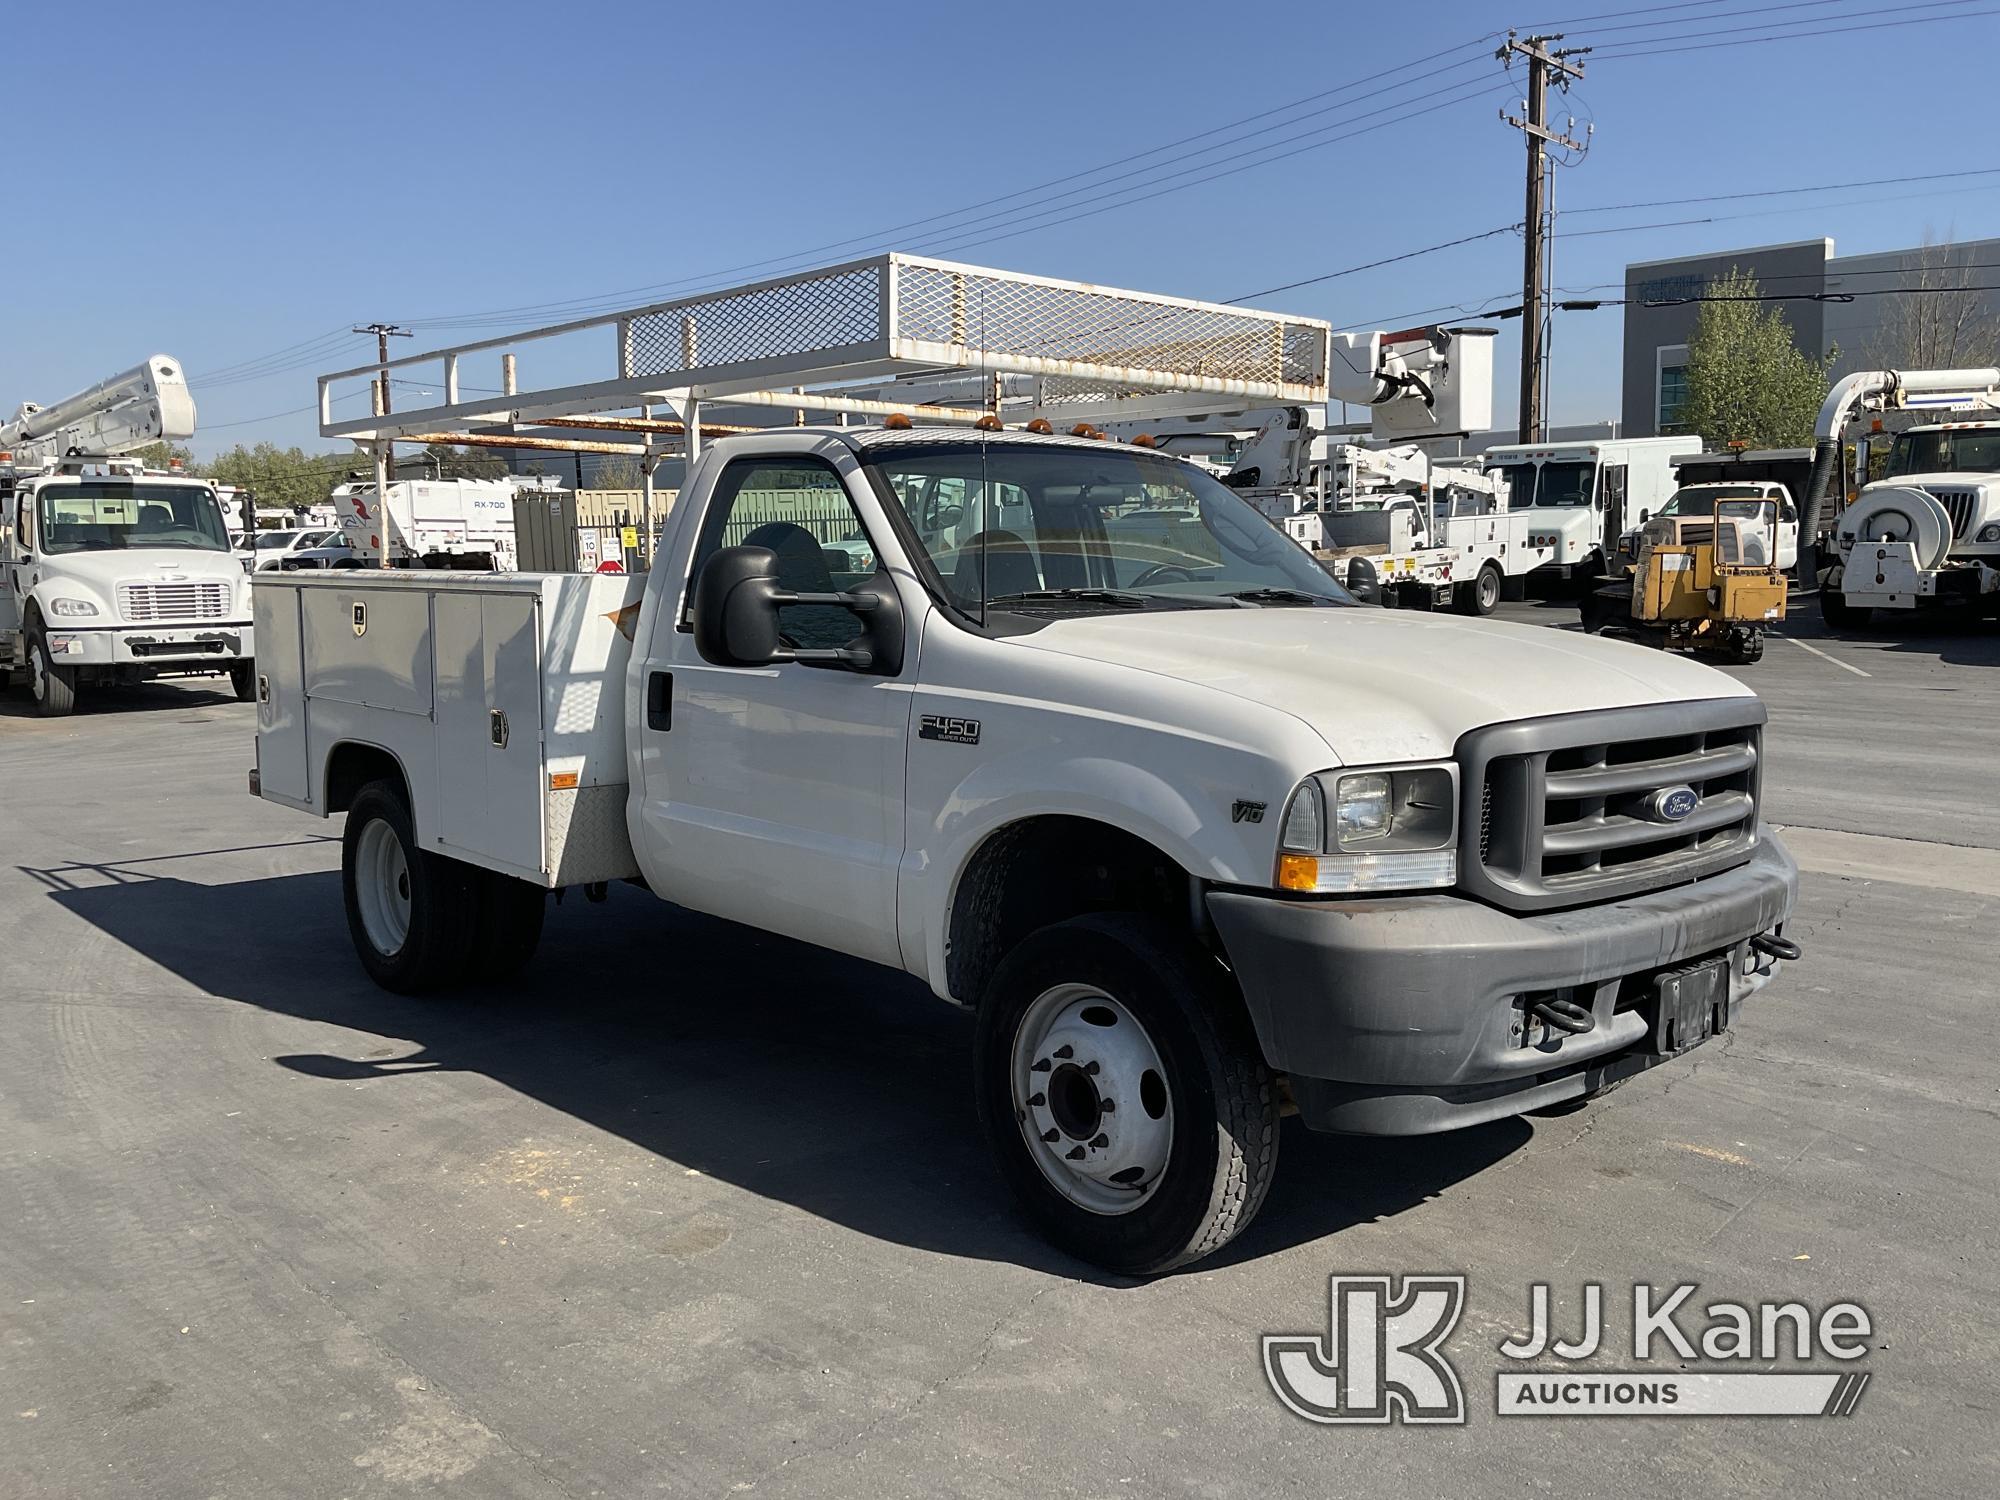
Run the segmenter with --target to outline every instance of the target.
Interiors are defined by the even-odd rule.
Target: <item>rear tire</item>
[[[342,869],[343,892],[351,939],[364,968],[379,987],[411,996],[447,988],[462,978],[468,966],[476,917],[475,868],[418,848],[404,794],[394,782],[376,780],[355,795],[343,832]]]
[[[30,667],[30,687],[39,716],[56,717],[68,716],[74,711],[76,696],[76,672],[74,668],[56,667],[48,650],[44,628],[38,624],[31,629],[29,637]]]
[[[253,702],[256,695],[256,676],[254,662],[244,661],[231,664],[228,673],[234,696],[238,702]]]
[[[1454,607],[1462,614],[1479,617],[1491,616],[1500,601],[1502,590],[1502,579],[1498,566],[1487,562],[1472,581],[1458,586],[1454,593]]]
[[[1822,620],[1831,629],[1857,629],[1866,625],[1873,612],[1868,606],[1849,606],[1842,591],[1840,578],[1831,578],[1820,594]]]
[[[528,965],[537,950],[545,920],[548,893],[543,887],[490,870],[477,872],[477,914],[471,968],[474,979],[493,984],[513,979]]]
[[[1115,1272],[1143,1277],[1192,1262],[1219,1249],[1250,1223],[1268,1192],[1278,1148],[1278,1101],[1249,1021],[1216,964],[1155,919],[1107,913],[1061,922],[1030,935],[1001,963],[982,1004],[977,1031],[975,1090],[982,1124],[997,1167],[1029,1217],[1047,1238],[1072,1255]]]

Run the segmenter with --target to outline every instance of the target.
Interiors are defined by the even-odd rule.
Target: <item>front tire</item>
[[[228,675],[236,701],[243,702],[254,701],[256,694],[256,677],[254,661],[243,661],[230,664]]]
[[[39,715],[43,717],[61,717],[73,714],[76,698],[76,669],[59,667],[54,664],[47,646],[45,630],[38,624],[32,629],[29,640],[29,664],[30,688]]]
[[[411,816],[400,787],[379,780],[364,787],[353,799],[343,833],[342,868],[343,892],[351,939],[364,968],[378,985],[395,993],[413,995],[448,988],[463,976],[470,960],[476,912],[473,868],[417,847]]]
[[[976,1044],[976,1098],[994,1163],[1032,1221],[1053,1243],[1078,1258],[1125,1275],[1151,1275],[1197,1260],[1226,1244],[1251,1222],[1269,1189],[1278,1147],[1278,1097],[1247,1018],[1217,965],[1156,920],[1118,913],[1077,918],[1042,929],[1025,939],[999,967],[981,1007]]]

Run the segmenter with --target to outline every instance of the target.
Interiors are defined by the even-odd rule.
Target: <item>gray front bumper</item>
[[[1776,962],[1750,950],[1750,938],[1779,930],[1797,902],[1798,867],[1767,830],[1748,863],[1690,884],[1596,906],[1521,916],[1454,895],[1418,895],[1362,901],[1299,901],[1243,892],[1211,891],[1207,902],[1271,1067],[1289,1073],[1301,1113],[1313,1128],[1372,1134],[1421,1134],[1482,1122],[1569,1099],[1667,1059],[1648,1050],[1650,1026],[1639,1002],[1656,973],[1724,953],[1730,958],[1730,1011],[1770,979]],[[1525,1045],[1520,997],[1560,990],[1592,1012],[1592,1030]]]

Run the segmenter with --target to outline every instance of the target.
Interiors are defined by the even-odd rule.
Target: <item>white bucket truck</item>
[[[254,647],[250,593],[244,556],[236,551],[213,483],[177,473],[147,472],[138,459],[118,456],[154,442],[185,440],[194,431],[194,404],[176,360],[158,356],[49,408],[26,404],[0,428],[0,678],[24,678],[42,715],[70,714],[80,687],[156,677],[224,673],[241,700],[252,695]]]
[[[1054,401],[1022,430],[962,425],[772,428],[707,444],[698,439],[651,572],[629,577],[368,572],[258,575],[263,657],[254,792],[303,812],[345,816],[342,876],[349,929],[362,965],[384,988],[409,993],[507,972],[533,953],[549,888],[634,880],[663,900],[907,972],[978,1017],[970,1087],[999,1171],[1043,1232],[1078,1256],[1124,1273],[1149,1274],[1213,1253],[1250,1222],[1271,1183],[1284,1110],[1311,1128],[1376,1136],[1441,1132],[1593,1095],[1719,1034],[1788,957],[1797,868],[1761,817],[1764,708],[1753,693],[1711,668],[1639,647],[1532,628],[1362,608],[1242,498],[1196,467],[1139,446],[1058,435],[1069,415]],[[671,402],[695,435],[706,400],[837,403],[824,386],[850,370],[995,369],[1089,379],[1126,393],[1247,387],[1270,403],[1309,401],[1324,378],[1325,324],[892,255],[618,315],[621,346],[655,351],[587,388],[609,408]],[[920,529],[917,513],[936,478],[997,501],[976,535]],[[446,429],[480,414],[472,403],[322,427],[366,443]],[[969,345],[963,308],[1004,292],[1006,335]],[[871,542],[872,569],[842,569],[825,543],[855,531]],[[1128,329],[1167,320],[1201,329],[1141,352]],[[576,410],[571,388],[509,395],[523,412]],[[799,326],[842,330],[825,351],[798,349]],[[1136,494],[1159,522],[1121,529]],[[729,352],[704,365],[691,326]]]

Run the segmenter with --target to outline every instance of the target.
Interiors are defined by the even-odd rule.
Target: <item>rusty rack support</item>
[[[707,428],[699,416],[703,401],[879,415],[913,408],[825,389],[952,373],[1035,377],[1037,396],[1014,420],[1068,421],[1080,414],[1098,422],[1148,416],[1163,397],[1206,395],[1268,405],[1318,404],[1327,400],[1331,333],[1325,321],[1018,274],[903,254],[887,255],[358,367],[319,377],[320,430],[325,437],[375,444],[465,428],[568,424],[606,428],[609,414],[663,404],[678,412],[692,456]],[[342,383],[377,381],[390,371],[421,372],[444,389],[443,405],[335,420]],[[522,347],[571,340],[550,366],[589,377],[536,388],[521,387]],[[468,397],[459,377],[466,360],[497,355],[502,390]],[[924,415],[947,421],[974,420],[946,409],[927,408]]]

